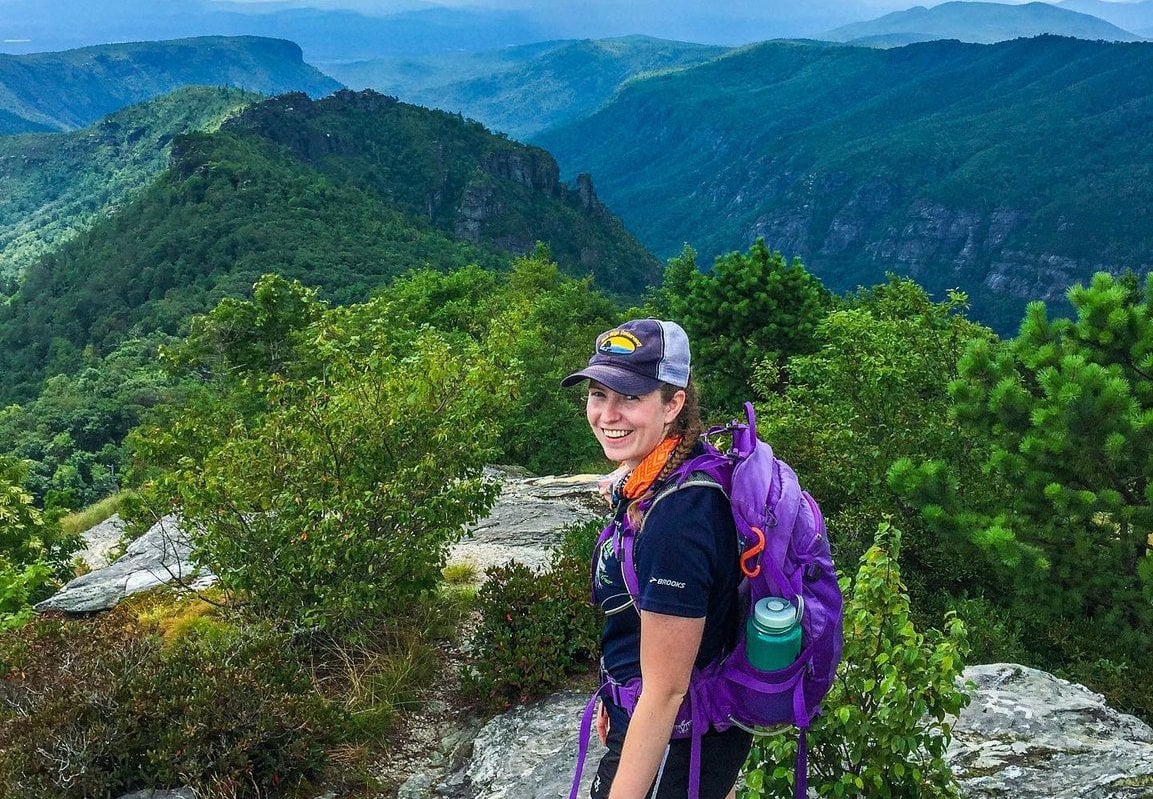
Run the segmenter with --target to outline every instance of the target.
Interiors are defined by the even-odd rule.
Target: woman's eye
[[[626,400],[631,402],[635,402],[640,400],[640,397],[635,395],[627,395]]]

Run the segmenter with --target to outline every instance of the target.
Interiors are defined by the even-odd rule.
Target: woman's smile
[[[633,468],[664,440],[669,425],[675,418],[683,403],[683,394],[679,393],[671,402],[664,401],[659,390],[639,396],[622,394],[594,381],[590,381],[586,407],[587,420],[608,459]]]

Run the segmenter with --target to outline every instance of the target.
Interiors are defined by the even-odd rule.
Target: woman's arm
[[[624,742],[619,766],[611,787],[609,799],[643,799],[653,782],[671,735],[678,711],[686,693],[704,630],[705,618],[686,618],[641,610],[640,658],[642,693],[632,714]]]

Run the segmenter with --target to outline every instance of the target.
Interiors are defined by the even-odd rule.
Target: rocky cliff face
[[[780,184],[770,190],[782,199],[744,225],[748,243],[762,236],[772,248],[799,258],[832,289],[843,291],[856,289],[859,275],[892,272],[909,275],[934,292],[965,286],[971,295],[975,317],[989,320],[1003,331],[1020,320],[1020,313],[1027,301],[1039,299],[1051,303],[1063,303],[1067,289],[1096,271],[1117,271],[1117,267],[1041,251],[1027,251],[1013,239],[1027,228],[1031,216],[1024,209],[1009,207],[982,209],[951,206],[910,192],[896,182],[878,179],[855,183],[845,174],[784,175]]]

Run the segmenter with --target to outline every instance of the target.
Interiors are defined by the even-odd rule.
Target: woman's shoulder
[[[704,480],[695,480],[691,478],[677,487],[668,487],[657,494],[654,502],[646,514],[645,526],[656,525],[674,525],[680,527],[696,522],[712,528],[719,524],[726,525],[731,524],[731,511],[729,501],[720,487],[715,482]]]

